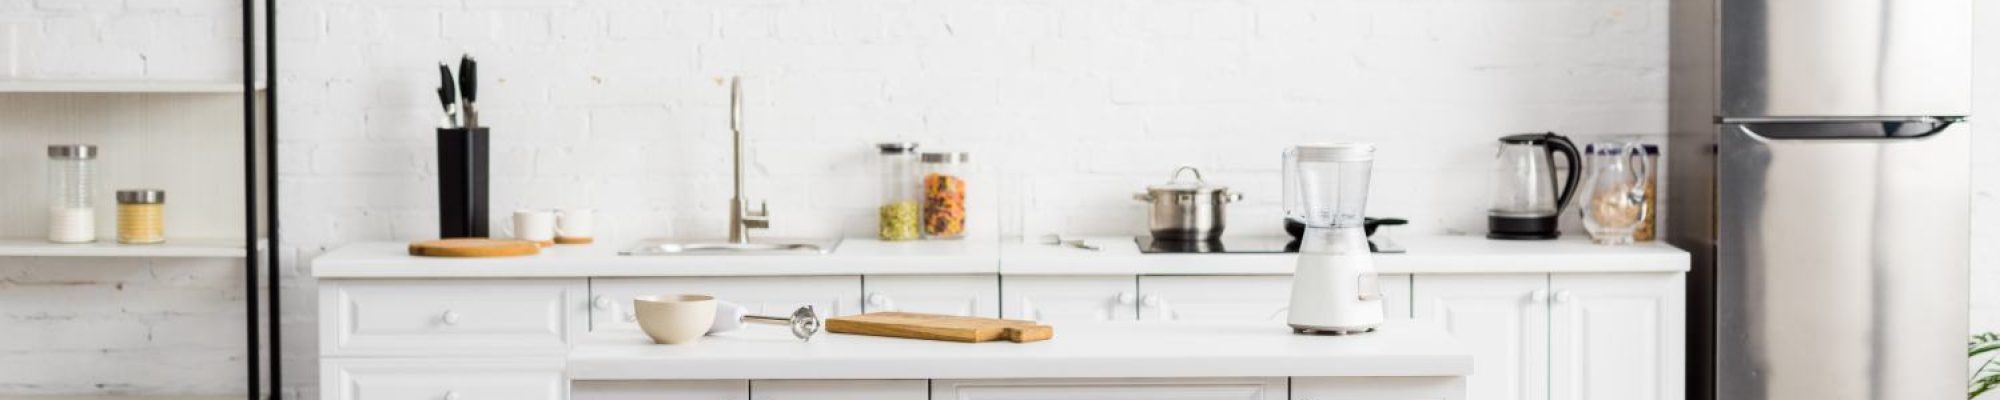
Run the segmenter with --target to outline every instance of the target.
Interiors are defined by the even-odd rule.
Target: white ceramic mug
[[[553,242],[556,235],[557,219],[555,212],[545,210],[522,209],[513,212],[513,227],[505,233],[516,239],[544,243]]]
[[[594,209],[586,208],[565,208],[557,211],[556,238],[558,242],[565,243],[576,241],[586,242],[594,236]]]

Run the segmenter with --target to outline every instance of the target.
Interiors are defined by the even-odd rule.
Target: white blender
[[[1296,333],[1342,335],[1372,331],[1384,321],[1384,306],[1364,226],[1364,212],[1374,148],[1370,143],[1302,144],[1293,149],[1299,204],[1303,206],[1305,229],[1301,239],[1290,301],[1288,323]]]

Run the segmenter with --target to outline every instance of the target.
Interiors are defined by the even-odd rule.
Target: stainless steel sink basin
[[[808,242],[804,241],[790,242],[765,242],[743,243],[713,242],[656,242],[643,243],[633,248],[621,251],[619,255],[630,256],[708,255],[809,255],[830,253],[839,242]]]

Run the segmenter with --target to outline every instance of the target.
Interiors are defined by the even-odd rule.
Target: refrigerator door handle
[[[1742,133],[1761,140],[1883,140],[1924,139],[1944,131],[1962,119],[1956,118],[1922,117],[1918,118],[1863,120],[1792,120],[1780,122],[1747,122],[1730,124]]]

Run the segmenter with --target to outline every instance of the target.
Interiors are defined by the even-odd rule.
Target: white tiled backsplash
[[[1666,0],[1447,1],[1443,0],[908,1],[690,0],[296,0],[280,8],[283,227],[287,246],[298,246],[305,260],[329,247],[362,240],[408,240],[436,235],[434,147],[436,64],[469,50],[481,59],[483,120],[494,128],[494,216],[519,207],[599,207],[601,236],[722,236],[728,195],[727,75],[746,77],[750,198],[770,201],[774,236],[866,236],[872,229],[876,188],[872,143],[896,140],[971,152],[982,174],[974,206],[989,213],[971,221],[976,235],[1143,233],[1143,214],[1129,196],[1183,163],[1202,167],[1211,181],[1244,191],[1250,202],[1231,207],[1231,232],[1269,232],[1278,228],[1278,153],[1287,144],[1314,141],[1371,141],[1381,145],[1370,204],[1371,214],[1411,218],[1415,232],[1482,231],[1493,140],[1501,134],[1550,130],[1578,136],[1627,135],[1659,140],[1666,115]],[[154,67],[165,50],[192,48],[200,55],[234,43],[233,19],[216,19],[214,37],[163,42],[147,38],[185,29],[183,17],[212,8],[233,14],[232,1],[0,0],[0,21],[31,19],[87,60],[41,59],[35,71],[54,77],[232,76],[239,67],[225,54],[197,67]],[[78,376],[3,373],[18,363],[0,363],[0,392],[227,392],[239,371],[214,368],[215,384],[190,387],[158,385],[162,378],[138,372]],[[56,347],[91,345],[56,333],[75,327],[33,319],[51,302],[3,296],[29,286],[58,297],[87,292],[23,279],[59,266],[37,264],[0,270],[1,327],[39,332]],[[315,384],[312,284],[297,263],[288,266],[288,381],[305,389]],[[1994,241],[2000,162],[1982,158],[1975,167],[1975,240]],[[1987,293],[2000,293],[2000,252],[1974,250],[1975,276]],[[1975,293],[1975,328],[2000,329],[2000,295]],[[1977,102],[1982,115],[2000,100],[2000,87],[1980,78]],[[68,354],[29,346],[9,353],[45,358]],[[1994,45],[1980,47],[1976,63],[1996,66]],[[1979,4],[1981,21],[2000,21],[2000,7]],[[1997,144],[1982,127],[1976,143],[1984,150]],[[196,298],[166,307],[217,307]],[[1981,24],[1980,37],[2000,37],[1993,24]]]

